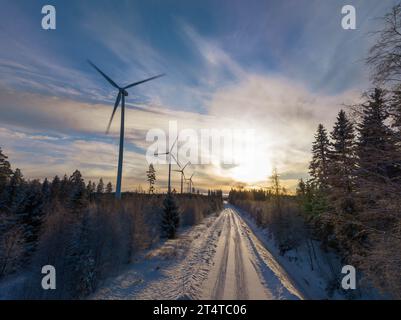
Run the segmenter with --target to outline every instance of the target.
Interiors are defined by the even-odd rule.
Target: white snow
[[[229,206],[222,212],[221,216],[224,221],[222,233],[217,245],[217,251],[208,278],[203,287],[201,299],[257,299],[261,300],[270,299],[293,299],[302,298],[302,295],[296,290],[288,276],[284,271],[262,245],[239,215],[235,208]]]
[[[250,216],[245,212],[233,206],[226,204],[224,210],[218,215],[210,215],[199,225],[183,230],[176,239],[160,243],[154,248],[136,257],[136,261],[127,266],[126,270],[117,276],[105,280],[89,299],[148,299],[152,300],[203,299],[347,299],[337,291],[330,297],[327,291],[327,284],[335,278],[341,278],[341,261],[335,254],[321,251],[318,241],[305,242],[281,256],[272,235],[268,229],[258,228]],[[26,275],[20,274],[0,283],[0,299],[23,298],[21,291]],[[373,290],[358,289],[353,299],[375,299],[380,298]]]
[[[305,299],[321,300],[324,299],[380,299],[381,295],[373,288],[368,286],[368,282],[363,286],[359,286],[357,290],[353,290],[346,295],[345,291],[334,290],[331,294],[328,291],[328,284],[332,283],[340,287],[343,275],[341,271],[343,264],[340,257],[333,252],[326,252],[322,250],[319,241],[309,239],[299,244],[297,248],[287,251],[284,255],[280,255],[279,250],[273,235],[268,228],[259,228],[248,213],[240,209],[236,208],[237,212],[246,223],[247,227],[251,229],[254,236],[257,237],[268,252],[274,256],[274,260],[285,270],[295,285],[302,293]]]
[[[265,248],[233,207],[227,205],[220,215],[206,218],[203,223],[182,233],[178,239],[168,241],[139,258],[138,262],[134,263],[122,274],[116,278],[108,280],[91,298],[96,299],[241,299],[299,299],[303,297],[287,274]]]

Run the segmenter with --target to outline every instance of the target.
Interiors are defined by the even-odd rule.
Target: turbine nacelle
[[[120,89],[120,91],[125,97],[128,96],[128,92],[124,89]]]

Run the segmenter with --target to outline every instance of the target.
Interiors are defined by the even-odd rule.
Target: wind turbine
[[[120,134],[119,151],[118,166],[116,188],[115,198],[121,199],[121,188],[122,174],[123,160],[124,138],[125,110],[125,99],[128,95],[127,89],[138,85],[151,80],[164,76],[164,74],[157,75],[147,79],[135,82],[123,87],[118,86],[113,80],[98,68],[95,64],[88,60],[88,63],[102,75],[112,86],[118,90],[118,94],[115,102],[113,111],[106,130],[106,134],[108,134],[115,113],[121,101],[121,115]]]
[[[173,157],[177,164],[179,164],[177,159],[176,158],[173,154],[172,151],[178,139],[178,135],[171,148],[165,152],[163,153],[157,153],[153,154],[156,156],[163,155],[167,155],[168,157],[169,164],[168,175],[168,192],[170,195],[171,191],[171,157]]]
[[[183,181],[185,178],[184,169],[185,171],[185,169],[188,165],[189,163],[190,165],[190,161],[188,161],[185,165],[184,167],[179,170],[172,170],[176,172],[180,172],[181,174],[181,194],[183,194]],[[178,164],[178,161],[177,162]]]
[[[193,184],[192,177],[194,176],[195,172],[193,173],[192,174],[189,179],[186,180],[189,181],[189,190],[191,194],[192,192]]]

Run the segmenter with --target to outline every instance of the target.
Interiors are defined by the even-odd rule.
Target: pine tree
[[[281,207],[281,188],[279,175],[276,168],[274,168],[272,174],[271,178],[270,176],[271,182],[271,188],[273,192],[274,198],[275,208],[280,215],[281,211],[280,213]]]
[[[88,294],[92,293],[95,288],[96,282],[96,264],[93,253],[91,248],[90,237],[92,227],[90,218],[88,213],[84,212],[71,237],[71,240],[69,248],[69,255],[68,259],[73,266],[73,273],[75,278],[78,279],[72,289],[73,296],[79,298],[85,298]]]
[[[7,219],[4,215],[2,219],[2,216],[0,212],[0,279],[4,276],[15,271],[21,267],[22,261],[21,257],[23,254],[23,239],[21,229],[20,227],[16,225],[14,221]]]
[[[163,236],[169,238],[167,239],[172,239],[176,237],[177,230],[179,226],[179,216],[178,207],[172,194],[168,193],[163,203],[164,209],[162,220],[162,226],[161,224],[162,232]]]
[[[327,210],[327,198],[326,200],[328,186],[329,164],[330,142],[328,138],[327,132],[323,125],[319,124],[317,131],[315,135],[315,140],[312,145],[312,159],[309,168],[309,173],[311,177],[309,180],[309,184],[311,195],[310,203],[308,201],[309,211],[313,216],[319,216]]]
[[[99,183],[98,183],[96,192],[99,193],[103,193],[104,191],[104,183],[102,178],[100,178]]]
[[[44,197],[42,192],[43,186],[38,180],[33,180],[24,186],[24,190],[19,191],[23,196],[22,200],[19,204],[15,213],[18,220],[18,224],[21,226],[24,240],[24,249],[25,259],[29,259],[32,254],[35,250],[38,242],[40,229],[44,218]]]
[[[106,187],[106,193],[110,194],[111,192],[112,194],[113,190],[112,184],[113,183],[109,182]]]
[[[330,149],[329,151],[330,143],[327,134],[326,130],[322,124],[319,124],[316,135],[315,136],[315,140],[312,145],[312,159],[309,168],[309,172],[311,177],[311,181],[317,189],[321,189],[323,190],[327,188],[328,170],[328,160]]]
[[[60,178],[56,175],[53,179],[51,183],[50,190],[50,197],[53,201],[54,200],[58,199],[60,193],[61,183]]]
[[[389,115],[387,111],[388,107],[385,97],[385,92],[379,88],[375,88],[373,92],[368,95],[368,99],[366,103],[361,105],[362,113],[362,121],[358,127],[359,135],[357,151],[358,157],[358,174],[361,181],[379,181],[384,182],[388,179],[391,179],[395,170],[395,166],[398,156],[393,133],[386,123]]]
[[[296,195],[302,197],[304,197],[306,193],[306,185],[302,178],[301,178],[298,183],[296,190]]]
[[[70,209],[75,212],[79,213],[83,207],[84,208],[87,204],[87,193],[85,184],[81,174],[77,169],[71,176],[69,180],[70,190],[68,205]]]
[[[63,177],[63,178],[60,183],[59,193],[59,197],[62,202],[64,203],[69,200],[68,199],[70,194],[70,182],[66,174]]]
[[[153,164],[150,164],[149,167],[148,171],[146,172],[147,176],[147,180],[149,183],[149,193],[154,193],[154,186],[156,179],[156,173]]]
[[[17,211],[18,207],[23,200],[24,196],[23,188],[25,182],[22,175],[21,170],[17,168],[14,172],[11,178],[9,184],[5,188],[2,198],[2,207],[10,213],[14,213]]]
[[[330,203],[337,213],[353,213],[355,210],[355,205],[353,196],[355,180],[356,158],[356,144],[354,131],[352,123],[348,119],[344,111],[342,109],[338,115],[337,120],[331,133],[331,149],[329,154],[328,179],[329,188],[328,197]]]
[[[93,187],[92,181],[90,179],[86,187],[86,188],[88,195],[90,195],[96,190],[92,189]]]
[[[47,178],[46,177],[42,184],[41,193],[42,191],[43,199],[44,203],[48,203],[51,199],[51,186]]]
[[[86,187],[86,192],[88,197],[90,201],[92,201],[94,197],[94,193],[96,189],[95,189],[94,185],[90,179]]]

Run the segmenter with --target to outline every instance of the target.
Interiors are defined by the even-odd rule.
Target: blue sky
[[[295,176],[304,176],[309,149],[315,127],[320,122],[330,125],[342,102],[355,98],[369,86],[369,73],[363,61],[375,38],[368,33],[380,28],[381,22],[378,18],[384,15],[397,1],[329,1],[315,0],[261,1],[168,1],[20,1],[0,0],[0,123],[1,145],[16,166],[22,167],[28,177],[41,178],[46,175],[61,174],[77,166],[93,180],[102,174],[113,181],[117,131],[106,137],[104,132],[116,92],[85,62],[88,58],[95,62],[119,84],[126,84],[160,73],[168,76],[132,89],[126,102],[146,108],[146,112],[133,109],[127,125],[130,140],[127,144],[127,189],[141,183],[144,167],[142,156],[146,147],[144,139],[147,129],[164,127],[167,120],[179,120],[183,126],[199,128],[215,121],[222,127],[231,122],[230,117],[244,117],[241,126],[260,127],[269,141],[266,153],[274,153],[266,168],[285,163],[283,175],[293,182]],[[57,12],[57,30],[41,30],[41,7],[46,4],[55,5]],[[357,14],[357,29],[344,31],[341,27],[341,7],[346,4],[355,5]],[[212,175],[217,184],[235,184],[235,177],[208,169],[202,174],[206,182]],[[285,132],[298,129],[302,139],[292,140]],[[102,150],[103,156],[92,162],[83,157],[96,158],[95,150]],[[262,103],[272,99],[273,103]],[[280,128],[273,127],[279,122]]]

